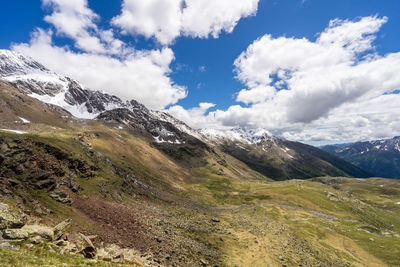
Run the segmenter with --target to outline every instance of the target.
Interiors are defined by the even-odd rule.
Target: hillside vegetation
[[[13,242],[0,238],[0,266],[39,266],[48,265],[63,266],[119,266],[123,265],[168,266],[400,266],[400,181],[375,178],[359,179],[340,177],[322,177],[303,180],[275,181],[264,172],[258,172],[239,159],[223,152],[219,147],[196,143],[182,144],[158,143],[148,136],[132,128],[121,127],[119,123],[77,119],[61,109],[30,98],[7,84],[1,85],[0,157],[0,206],[12,208],[25,216],[27,226],[32,224],[52,227],[67,219],[73,219],[68,232],[71,237],[66,244],[57,240],[34,244],[31,237]],[[73,243],[73,238],[82,234],[91,237],[96,253],[91,259],[84,250],[66,253],[63,245]],[[128,262],[124,251],[111,258],[100,255],[110,246],[129,249],[135,259]],[[3,226],[0,231],[6,233],[9,226]],[[21,122],[20,117],[30,122]],[[0,216],[1,223],[7,220]]]

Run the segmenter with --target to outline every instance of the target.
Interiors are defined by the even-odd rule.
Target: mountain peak
[[[258,144],[262,143],[266,141],[274,141],[279,139],[278,137],[274,136],[267,130],[263,128],[236,127],[236,128],[220,130],[212,129],[204,129],[200,131],[205,137],[214,142],[221,142],[228,141],[245,143],[250,144]]]
[[[48,72],[50,71],[41,64],[29,57],[23,55],[19,53],[9,50],[0,49],[0,76],[8,76],[26,74],[34,72]]]

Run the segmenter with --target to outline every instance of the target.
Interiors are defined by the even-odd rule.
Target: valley
[[[165,113],[150,110],[133,100],[125,102],[117,98],[84,88],[71,79],[54,74],[38,63],[34,63],[25,58],[18,58],[23,61],[4,61],[0,73],[3,78],[0,82],[0,231],[4,232],[0,241],[0,266],[63,266],[214,266],[400,266],[400,181],[372,177],[371,173],[314,147],[272,136],[266,131],[243,129],[225,131],[195,130]],[[65,232],[65,239],[55,238],[34,243],[37,234],[26,234],[19,238],[10,238],[6,233],[20,233],[19,229],[32,225],[54,229],[59,223],[69,219],[73,221]],[[78,241],[83,234],[92,244],[81,249]],[[25,222],[9,225],[13,220],[21,217]],[[61,102],[55,102],[53,96],[61,94]],[[32,80],[32,73],[40,74],[40,79]],[[47,75],[52,75],[51,84]]]

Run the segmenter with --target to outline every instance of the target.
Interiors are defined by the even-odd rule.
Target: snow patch
[[[160,136],[153,136],[153,137],[157,144],[158,143],[163,143],[176,144],[178,145],[183,143],[177,139],[174,141],[169,141],[171,140],[167,141],[163,140],[164,139]]]
[[[25,119],[21,117],[18,118],[24,123],[27,124],[31,123],[30,122],[30,121]]]
[[[399,151],[400,153],[400,150],[399,143],[396,143],[395,146],[395,150]]]
[[[26,134],[27,132],[17,130],[5,129],[0,129],[0,131],[12,132],[18,134]]]
[[[66,110],[72,114],[74,116],[78,118],[87,119],[94,119],[98,114],[88,112],[86,107],[84,104],[75,106],[68,104],[65,100],[65,96],[66,92],[62,92],[54,96],[46,95],[40,95],[35,93],[29,94],[29,96],[39,100],[40,101],[50,104],[58,106]]]

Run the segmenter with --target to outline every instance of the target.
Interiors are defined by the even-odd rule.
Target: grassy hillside
[[[153,263],[169,266],[400,266],[400,181],[381,179],[358,179],[325,177],[308,180],[275,181],[251,168],[245,163],[215,147],[208,147],[193,155],[185,165],[182,158],[171,157],[168,147],[161,148],[149,138],[129,130],[119,129],[116,125],[71,118],[61,111],[51,111],[49,106],[40,103],[11,91],[1,91],[2,99],[0,108],[10,118],[0,121],[0,129],[25,131],[21,134],[0,130],[0,202],[23,210],[33,222],[53,226],[64,219],[71,218],[73,222],[70,232],[95,236],[94,245],[114,244],[134,249],[144,258],[152,259]],[[65,266],[121,266],[116,263],[90,260],[74,255],[62,255],[53,247],[16,244],[20,250],[0,249],[1,266],[41,266],[46,265]],[[63,202],[53,196],[58,192],[64,192],[67,196]],[[49,116],[36,116],[34,112],[48,109]],[[173,148],[191,154],[183,143]],[[28,119],[30,123],[15,122],[19,116]],[[20,101],[29,104],[22,110]]]
[[[355,150],[351,149],[338,151],[336,146],[327,146],[322,148],[333,155],[334,155],[343,159],[354,165],[366,170],[377,175],[381,177],[390,178],[400,179],[400,152],[396,150],[369,150],[368,152],[360,153],[360,151]],[[357,147],[357,143],[352,145]]]
[[[226,153],[231,155],[239,160],[244,162],[251,168],[275,180],[302,179],[306,179],[325,175],[336,176],[359,177],[363,178],[373,176],[372,174],[343,160],[317,148],[297,142],[283,141],[285,147],[291,150],[293,155],[288,158],[281,155],[283,152],[271,149],[267,150],[263,148],[251,145],[247,145],[231,143],[226,143],[222,145],[222,150]]]

